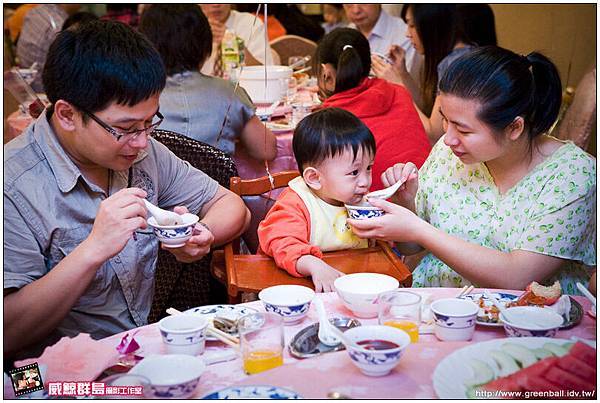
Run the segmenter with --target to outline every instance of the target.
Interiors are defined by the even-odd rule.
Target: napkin
[[[96,379],[102,372],[106,368],[114,364],[118,361],[119,355],[114,345],[100,342],[92,339],[90,335],[85,333],[81,333],[74,338],[64,337],[55,344],[46,348],[41,356],[37,358],[18,361],[14,362],[16,367],[34,363],[43,364],[47,365],[47,378],[43,378],[44,382],[67,381],[90,381]]]
[[[571,301],[569,295],[562,295],[557,302],[548,307],[550,308],[559,314],[569,322],[570,320]]]

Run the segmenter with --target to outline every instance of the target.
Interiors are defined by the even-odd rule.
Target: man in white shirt
[[[202,68],[202,73],[207,74],[212,74],[216,55],[217,46],[221,43],[225,30],[233,31],[237,36],[244,40],[245,48],[246,64],[250,65],[261,64],[273,65],[273,59],[272,50],[267,42],[267,50],[265,53],[265,28],[263,23],[260,19],[249,13],[238,12],[231,9],[231,4],[200,4],[202,10],[208,19],[211,26],[213,37],[213,51],[210,58],[206,61]]]
[[[416,82],[420,82],[420,72],[422,64],[422,56],[418,55],[411,42],[406,36],[406,32],[407,26],[401,18],[393,17],[382,10],[381,4],[344,4],[346,15],[351,23],[349,27],[357,29],[368,39],[372,53],[377,53],[386,55],[392,45],[397,45],[401,47],[405,50],[405,61],[407,69]]]

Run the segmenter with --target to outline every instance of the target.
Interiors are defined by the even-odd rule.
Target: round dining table
[[[355,367],[346,351],[331,352],[304,359],[297,359],[290,354],[287,347],[294,336],[304,328],[318,322],[316,310],[313,303],[306,317],[300,323],[284,326],[286,348],[283,365],[254,375],[244,374],[241,358],[233,353],[229,361],[208,365],[193,395],[196,399],[227,387],[249,385],[270,385],[294,391],[304,398],[323,399],[333,394],[362,399],[422,399],[437,398],[434,388],[432,376],[436,367],[445,357],[463,347],[494,339],[508,339],[502,327],[489,327],[477,325],[471,341],[449,342],[440,341],[429,330],[420,335],[419,340],[407,347],[397,366],[388,375],[380,377],[366,376]],[[126,334],[134,337],[140,347],[134,354],[142,356],[153,354],[167,354],[157,323],[155,323],[95,341],[88,334],[80,334],[73,338],[64,338],[54,345],[47,348],[41,357],[15,362],[15,366],[36,363],[47,366],[44,383],[74,381],[94,381],[108,367],[118,362],[120,357],[116,348]],[[572,297],[582,305],[584,313],[581,322],[569,329],[559,331],[555,337],[559,339],[573,339],[596,340],[596,319],[587,314],[592,304],[582,296]],[[320,293],[315,296],[323,301],[329,317],[354,317],[353,313],[346,308],[336,293]],[[424,300],[430,302],[440,298],[455,297],[460,290],[451,288],[417,288],[410,291],[421,294]],[[222,353],[231,347],[218,341],[207,341],[204,357]],[[261,301],[254,301],[240,305],[264,311]],[[369,319],[358,319],[362,325],[377,324],[377,318]],[[505,290],[492,290],[520,295],[523,291]],[[10,397],[11,390],[5,386],[5,398]],[[476,288],[473,293],[483,292]]]

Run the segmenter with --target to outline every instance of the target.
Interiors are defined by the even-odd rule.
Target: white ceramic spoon
[[[416,173],[416,170],[413,170],[407,177],[404,181],[400,180],[391,186],[386,188],[371,192],[367,193],[364,197],[367,201],[371,198],[387,199],[394,195],[399,188],[399,187],[403,185],[413,173]]]
[[[147,209],[153,217],[155,217],[157,224],[164,226],[177,225],[182,224],[183,220],[182,216],[174,212],[164,210],[156,206],[144,199],[145,205]]]
[[[319,320],[318,339],[324,344],[328,346],[335,346],[340,344],[341,340],[333,333],[331,328],[333,328],[336,326],[331,325],[328,320],[325,308],[323,303],[318,297],[313,299],[313,303],[315,306],[318,314]]]

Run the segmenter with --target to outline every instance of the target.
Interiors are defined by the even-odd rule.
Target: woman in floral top
[[[383,183],[388,186],[400,180],[408,179],[393,198],[394,203],[372,199],[371,204],[385,210],[387,215],[363,221],[347,220],[360,237],[395,240],[400,251],[405,254],[414,253],[424,248],[430,251],[413,273],[415,287],[459,287],[471,283],[481,287],[522,289],[532,281],[551,283],[558,278],[565,293],[577,294],[576,281],[587,283],[591,273],[581,264],[596,265],[596,217],[596,160],[570,142],[562,142],[545,134],[556,119],[561,101],[561,84],[557,70],[550,60],[536,52],[524,57],[498,47],[483,47],[457,59],[449,68],[440,82],[440,110],[444,118],[445,135],[435,146],[418,174],[414,164],[397,164],[382,175]]]

